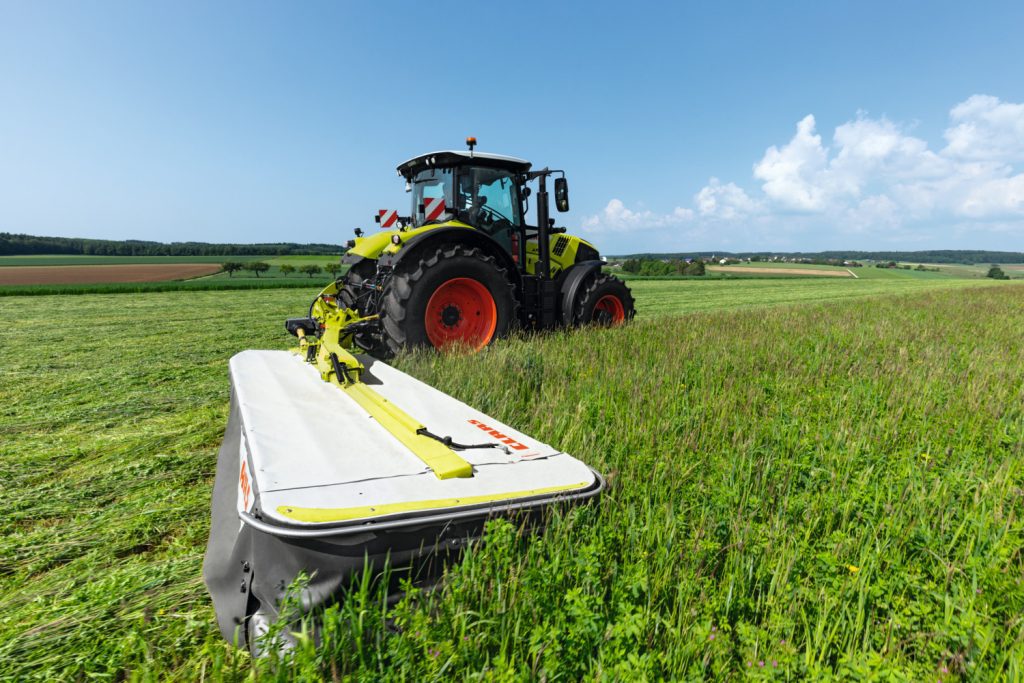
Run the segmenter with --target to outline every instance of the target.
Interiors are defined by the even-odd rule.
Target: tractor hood
[[[382,231],[369,236],[356,238],[354,246],[347,251],[346,257],[352,256],[362,258],[377,259],[384,253],[396,253],[404,243],[423,233],[442,228],[462,228],[473,230],[472,226],[455,220],[411,229]],[[395,241],[396,235],[398,239],[397,245]]]

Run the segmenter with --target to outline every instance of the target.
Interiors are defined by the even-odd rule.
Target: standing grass
[[[286,667],[263,661],[261,678],[462,679],[636,679],[729,677],[1019,680],[1024,673],[1024,523],[1024,370],[1018,346],[1024,330],[1024,288],[1008,285],[923,291],[802,306],[756,307],[757,302],[811,301],[806,285],[817,282],[765,282],[787,288],[731,289],[748,283],[713,283],[686,299],[663,287],[692,283],[634,283],[642,318],[624,329],[573,331],[506,341],[475,357],[414,354],[398,360],[401,368],[510,424],[573,453],[610,476],[612,487],[596,504],[553,516],[543,535],[523,537],[510,524],[494,524],[489,543],[473,550],[434,595],[413,594],[390,611],[368,585],[332,613],[323,649],[304,645]],[[306,309],[308,291],[270,290],[75,297],[73,315],[53,319],[61,298],[10,298],[0,301],[0,533],[0,679],[239,678],[250,674],[248,658],[220,642],[200,574],[216,452],[227,417],[227,357],[244,348],[286,348],[281,321]],[[713,298],[734,310],[675,315],[681,304],[708,309]]]

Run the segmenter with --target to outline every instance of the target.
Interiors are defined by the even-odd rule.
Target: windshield
[[[413,222],[416,226],[447,220],[453,216],[489,234],[503,244],[509,240],[508,232],[521,224],[521,210],[515,174],[508,171],[490,168],[466,166],[455,169],[434,168],[422,171],[412,178],[412,208]],[[431,212],[432,199],[444,199],[444,213]]]
[[[416,226],[426,222],[425,209],[426,200],[442,198],[446,208],[445,215],[450,212],[453,205],[452,197],[453,175],[452,169],[430,169],[418,173],[412,180],[412,208],[413,222]]]

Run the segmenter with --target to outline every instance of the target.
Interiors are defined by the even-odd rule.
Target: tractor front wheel
[[[361,315],[367,315],[372,312],[368,306],[369,297],[363,287],[363,283],[375,277],[377,265],[375,260],[365,259],[353,265],[339,281],[339,298],[344,307],[357,309]]]
[[[605,326],[616,326],[631,320],[635,314],[635,304],[629,288],[620,280],[613,276],[598,274],[588,285],[576,301],[574,316],[574,322],[578,325],[595,324]]]
[[[507,273],[492,258],[478,249],[455,245],[443,247],[403,268],[392,277],[385,293],[382,315],[385,341],[393,354],[406,347],[430,346],[441,349],[461,346],[473,350],[479,350],[508,332],[515,318],[516,304],[513,285]]]

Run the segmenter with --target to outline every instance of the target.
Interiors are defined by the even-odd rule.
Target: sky
[[[480,151],[512,155],[568,172],[572,209],[557,220],[605,252],[975,248],[1024,250],[1024,2],[882,2],[553,3],[363,2],[31,2],[0,0],[0,231],[41,235],[169,241],[343,243],[357,226],[370,231],[377,208],[407,209],[408,198],[393,168],[407,158],[438,149],[462,149],[466,135],[477,136]]]

